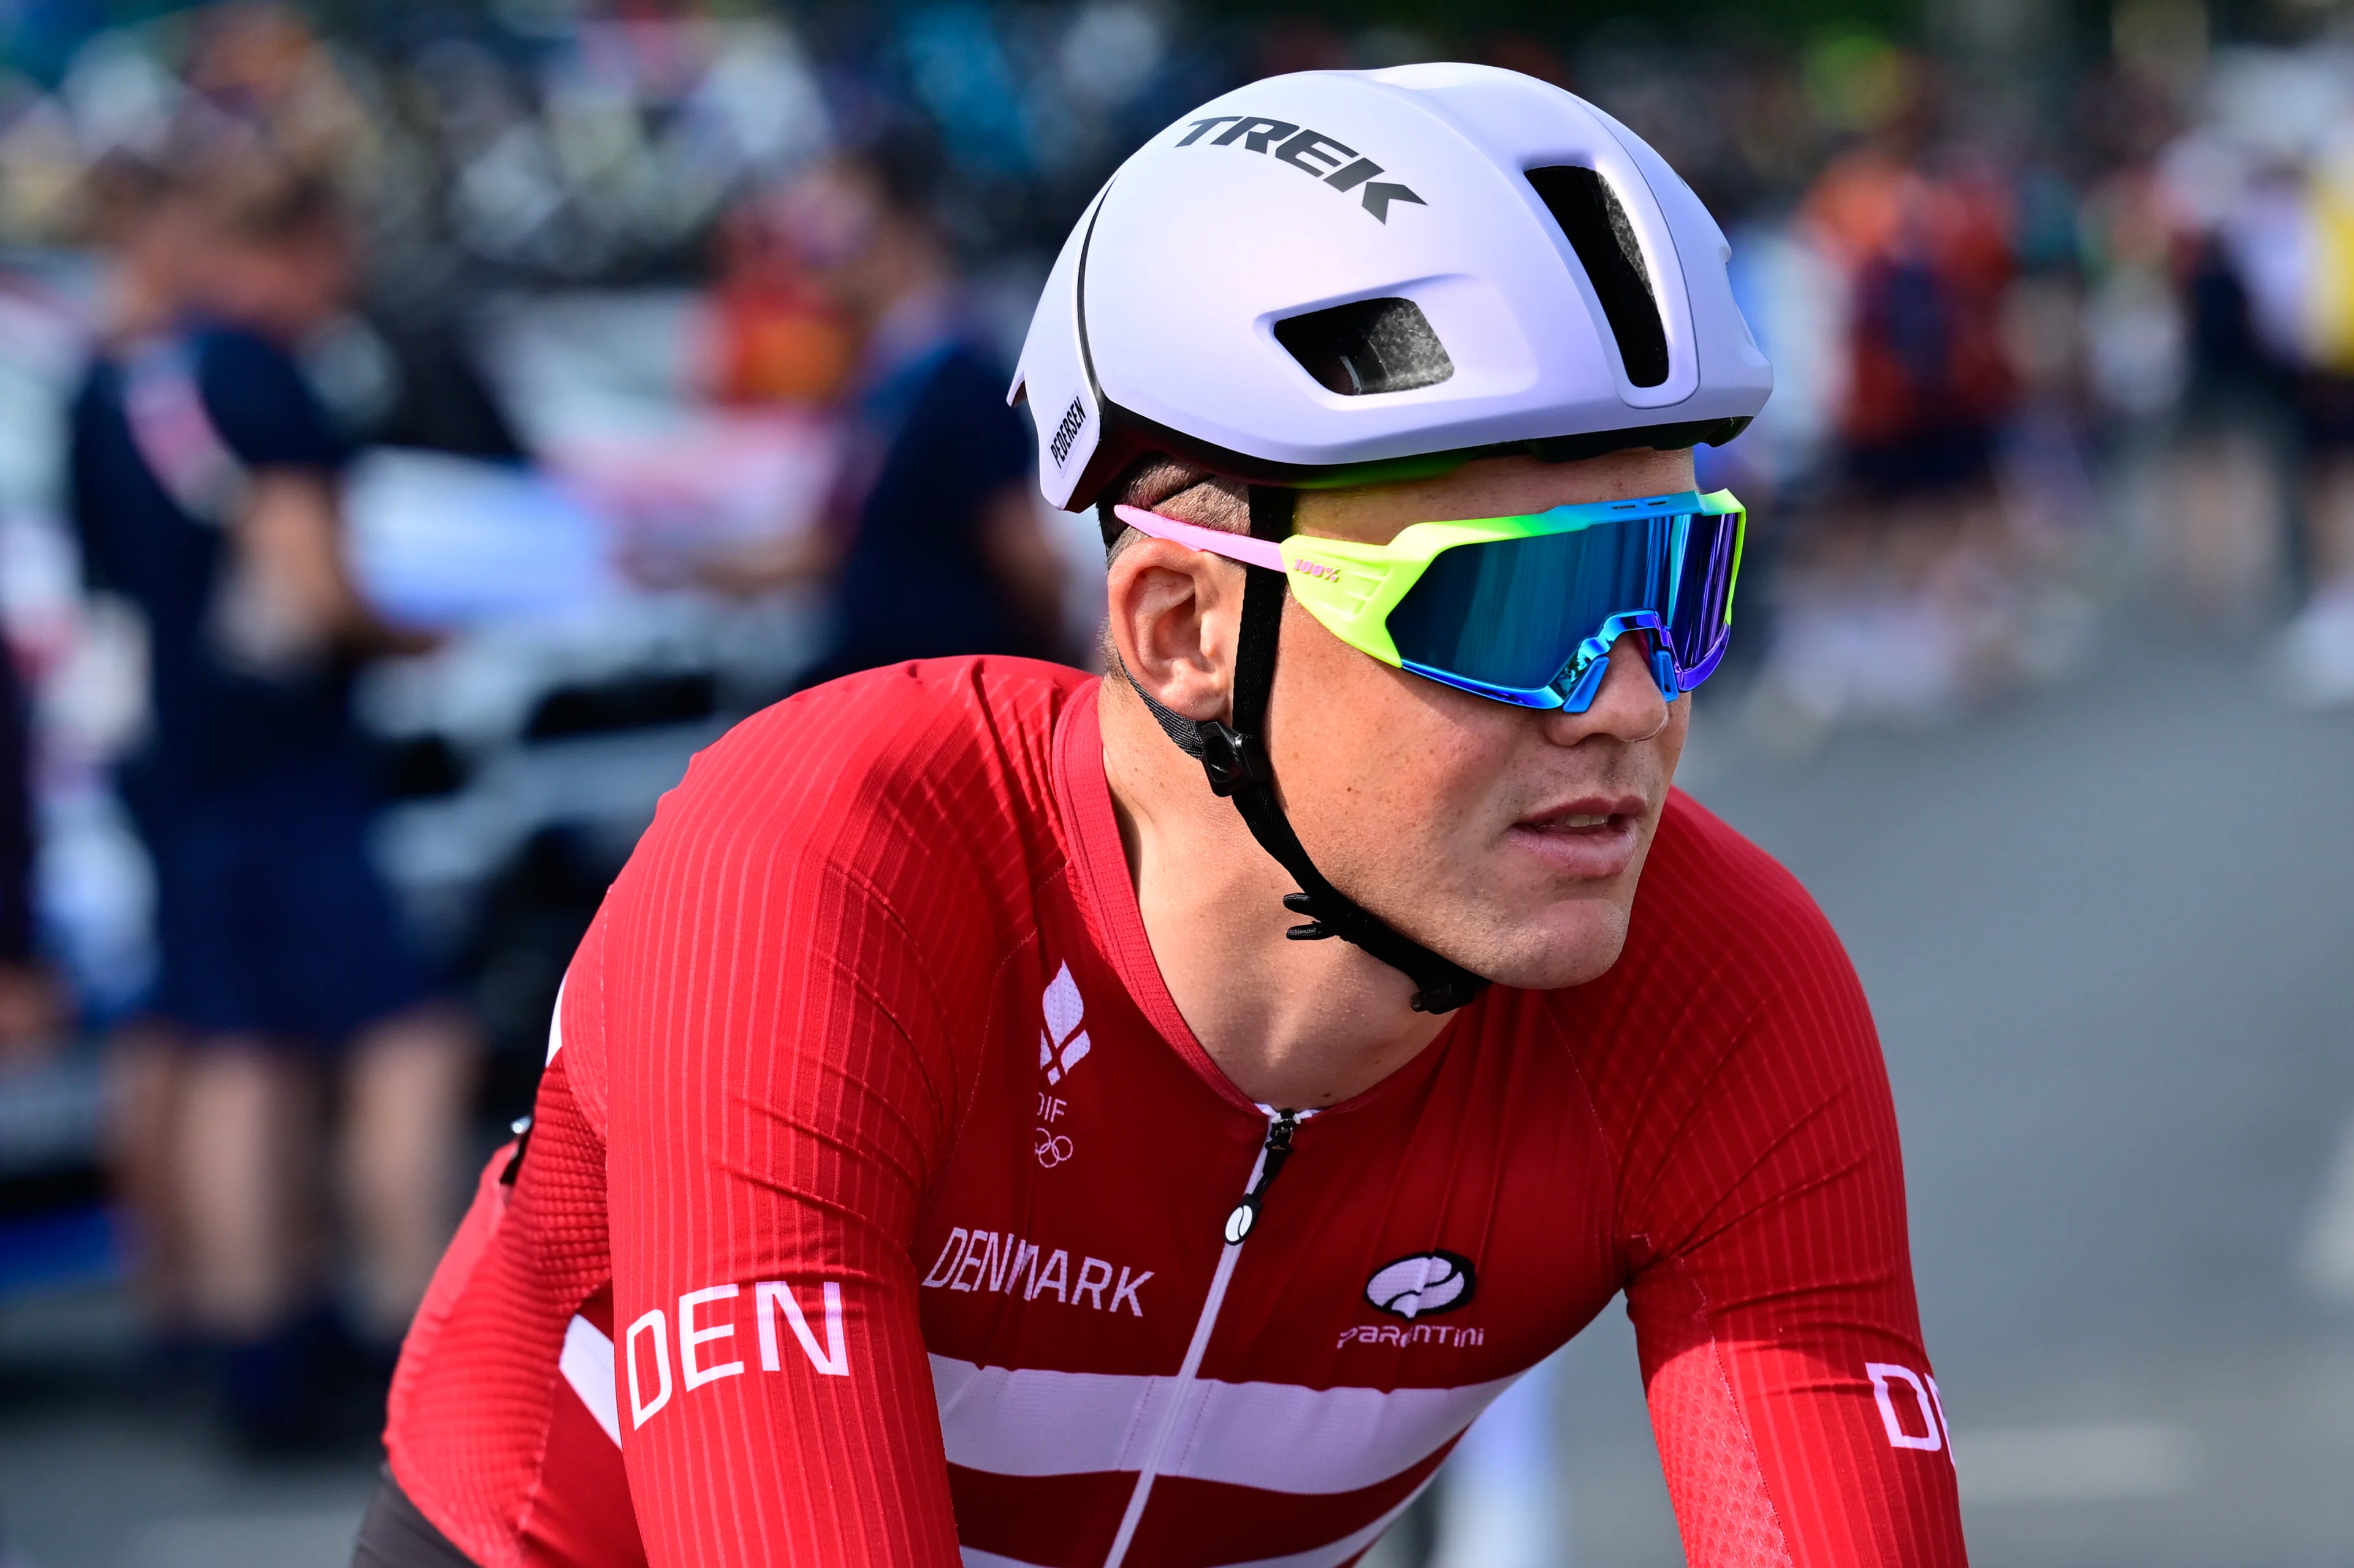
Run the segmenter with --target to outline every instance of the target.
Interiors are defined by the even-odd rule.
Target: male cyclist
[[[1245,87],[1152,139],[1097,196],[1050,276],[1015,385],[1035,410],[1048,499],[1099,508],[1111,548],[1107,679],[999,659],[913,662],[817,688],[748,722],[702,757],[663,809],[571,966],[528,1139],[495,1160],[408,1343],[391,1412],[390,1478],[361,1541],[364,1563],[1338,1566],[1364,1552],[1496,1394],[1624,1292],[1690,1560],[1705,1566],[1962,1563],[1949,1444],[1914,1317],[1895,1127],[1870,1014],[1835,936],[1787,873],[1670,787],[1695,684],[1722,655],[1742,534],[1737,503],[1693,493],[1689,448],[1731,436],[1765,400],[1769,375],[1731,302],[1716,226],[1655,153],[1576,98],[1505,71],[1452,65],[1284,77]]]

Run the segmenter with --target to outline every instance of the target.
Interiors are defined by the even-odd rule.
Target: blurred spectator
[[[1850,279],[1850,377],[1842,425],[1850,475],[1862,493],[1877,498],[1969,489],[1986,482],[1995,426],[2008,407],[2011,387],[1997,329],[2002,292],[2012,268],[2000,193],[1975,171],[1935,173],[1898,139],[1844,155],[1826,171],[1807,203],[1807,217]]]
[[[722,221],[717,233],[718,276],[712,290],[708,378],[717,400],[730,404],[792,403],[828,405],[840,394],[854,366],[858,347],[851,323],[807,276],[787,230],[791,217],[773,191],[739,203]]]
[[[2312,250],[2307,313],[2309,354],[2300,388],[2310,460],[2305,504],[2312,575],[2317,581],[2340,592],[2354,591],[2354,111],[2348,111],[2331,129],[2314,157],[2305,183]]]
[[[834,158],[803,175],[775,198],[779,223],[811,281],[828,297],[865,345],[852,387],[853,438],[835,511],[844,525],[718,554],[702,563],[703,581],[728,591],[751,592],[829,575],[835,589],[832,642],[804,684],[909,658],[992,652],[1061,657],[1062,561],[1040,518],[1023,417],[1005,405],[1006,375],[982,343],[960,297],[948,250],[932,215],[926,163],[919,150],[896,143],[868,156]]]
[[[66,1012],[62,993],[38,952],[33,887],[35,838],[31,794],[31,746],[25,691],[15,658],[0,646],[0,1065],[54,1044]]]
[[[2204,114],[2157,162],[2184,256],[2192,375],[2171,466],[2168,587],[2208,620],[2258,623],[2274,614],[2285,586],[2306,601],[2280,642],[2284,691],[2315,705],[2354,701],[2354,109],[2348,106],[2346,58],[2338,51],[2239,48],[2218,58],[2210,72]]]
[[[296,165],[338,183],[346,192],[362,186],[373,172],[376,140],[367,112],[313,24],[294,7],[270,0],[222,0],[196,9],[189,20],[185,74],[193,107],[224,117],[230,125],[260,127],[271,149]]]
[[[1844,716],[1926,718],[1999,686],[2015,673],[2007,533],[1995,486],[1997,442],[2015,401],[2016,377],[2002,338],[2004,306],[2014,271],[2009,195],[1991,172],[1965,152],[1932,153],[1937,99],[1926,62],[1886,50],[1872,75],[1883,84],[1874,132],[1827,167],[1801,207],[1800,227],[1842,282],[1845,301],[1845,372],[1837,423],[1843,451],[1817,533],[1793,563],[1769,669],[1768,694],[1787,712],[1819,726]]]
[[[472,1042],[455,1016],[433,1003],[366,850],[373,797],[349,710],[351,679],[364,659],[421,645],[376,619],[355,592],[340,539],[335,479],[346,453],[290,353],[342,303],[354,250],[331,188],[252,143],[144,169],[111,217],[122,302],[71,412],[71,503],[92,590],[128,601],[147,628],[150,728],[120,779],[155,871],[161,970],[146,1026],[134,1033],[122,1137],[148,1226],[186,1275],[166,1296],[217,1358],[226,1411],[241,1436],[260,1445],[302,1441],[316,1433],[318,1353],[329,1292],[321,1262],[322,1089],[344,1090],[333,1161],[356,1253],[352,1326],[387,1355],[416,1304],[446,1233]]]
[[[2302,198],[2295,168],[2270,159],[2248,160],[2210,133],[2196,131],[2169,151],[2150,181],[2150,204],[2170,228],[2186,344],[2171,450],[2164,460],[2151,543],[2158,598],[2202,624],[2246,624],[2273,609],[2286,546],[2293,433],[2293,381],[2299,353],[2292,299],[2302,288]]]

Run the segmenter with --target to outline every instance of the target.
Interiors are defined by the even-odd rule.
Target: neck
[[[164,330],[176,314],[177,302],[172,291],[162,283],[133,269],[124,269],[111,280],[103,314],[105,334],[113,341],[124,342]]]
[[[1413,985],[1404,975],[1342,941],[1294,942],[1284,932],[1298,921],[1279,903],[1293,883],[1252,837],[1231,803],[1210,793],[1199,764],[1172,744],[1117,671],[1102,683],[1098,699],[1107,779],[1148,938],[1172,1000],[1207,1054],[1235,1086],[1257,1103],[1289,1108],[1326,1107],[1364,1092],[1407,1064],[1436,1038],[1446,1020],[1410,1010]]]

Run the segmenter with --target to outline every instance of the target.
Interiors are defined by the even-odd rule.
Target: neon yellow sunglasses
[[[1629,630],[1648,632],[1648,668],[1669,701],[1712,674],[1726,650],[1745,529],[1745,510],[1728,490],[1558,507],[1527,515],[1413,524],[1383,546],[1295,534],[1278,543],[1199,526],[1129,505],[1114,508],[1120,520],[1145,534],[1285,574],[1295,597],[1342,641],[1384,662],[1478,695],[1524,707],[1584,712],[1599,690],[1614,644]]]

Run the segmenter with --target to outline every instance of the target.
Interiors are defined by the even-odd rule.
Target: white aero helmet
[[[1646,143],[1572,93],[1504,69],[1451,63],[1270,77],[1214,100],[1150,140],[1119,169],[1081,217],[1054,266],[1026,338],[1011,399],[1029,398],[1038,432],[1041,490],[1057,506],[1086,508],[1138,457],[1155,451],[1255,484],[1304,489],[1437,471],[1476,456],[1521,451],[1561,461],[1632,446],[1680,447],[1729,440],[1762,408],[1772,374],[1736,307],[1727,277],[1728,242],[1695,194]]]

